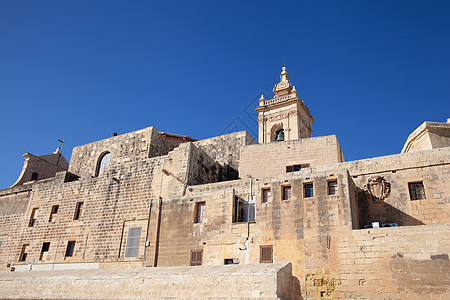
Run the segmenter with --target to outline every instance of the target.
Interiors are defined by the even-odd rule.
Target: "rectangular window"
[[[38,173],[34,172],[32,172],[31,179],[31,181],[37,180],[38,178]]]
[[[310,167],[310,164],[308,163],[306,164],[300,164],[288,166],[286,166],[286,173],[295,172],[299,171],[304,168]]]
[[[191,250],[190,257],[190,266],[198,266],[202,265],[202,262],[203,250]]]
[[[78,202],[76,206],[74,217],[74,220],[79,220],[81,217],[83,209],[84,203],[85,202]]]
[[[41,252],[40,254],[39,261],[42,261],[43,259],[44,254],[48,252],[49,251],[50,243],[51,242],[44,242],[42,246]]]
[[[337,193],[337,181],[335,180],[333,181],[328,181],[327,186],[328,184],[328,195],[336,195]]]
[[[260,248],[260,263],[272,263],[273,261],[273,246],[271,245],[261,245]]]
[[[269,202],[271,199],[271,190],[270,188],[266,188],[262,190],[262,202]]]
[[[55,215],[57,214],[59,207],[59,205],[53,205],[51,209],[50,217],[49,218],[49,222],[52,222],[52,220],[54,216]]]
[[[313,183],[307,183],[309,184],[304,184],[304,196],[305,198],[314,197],[314,194]]]
[[[291,198],[291,186],[286,186],[282,187],[282,200],[290,200]]]
[[[39,208],[33,208],[32,211],[29,222],[29,227],[34,227],[36,224],[36,213]]]
[[[246,201],[242,199],[237,196],[235,196],[235,209],[236,209],[234,218],[234,222],[254,222],[255,220],[255,202],[253,201]]]
[[[194,223],[203,223],[204,221],[205,208],[206,204],[205,202],[198,202],[196,203],[195,204],[195,210]]]
[[[426,199],[425,194],[423,183],[424,182],[414,182],[412,183],[408,183],[409,191],[411,200],[424,200]]]
[[[68,241],[67,247],[66,250],[65,257],[72,257],[74,253],[75,243],[75,241]]]
[[[27,256],[26,249],[29,245],[30,244],[23,244],[21,252],[19,257],[19,261],[24,262],[22,261],[26,261]]]
[[[224,259],[224,264],[227,265],[234,264],[234,262],[232,258],[230,259]]]
[[[126,249],[125,257],[138,257],[139,253],[139,249],[141,236],[141,227],[136,227],[134,228],[130,228],[128,232],[127,242]]]

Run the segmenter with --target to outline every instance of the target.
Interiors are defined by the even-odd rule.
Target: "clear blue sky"
[[[154,125],[158,130],[188,135],[198,139],[212,137],[235,128],[257,132],[257,124],[251,112],[261,91],[271,97],[273,85],[278,82],[284,56],[291,81],[316,120],[313,136],[336,134],[342,146],[346,160],[351,160],[399,153],[408,135],[424,121],[445,121],[450,115],[450,1],[217,1],[11,1],[0,1],[0,171],[0,188],[8,187],[16,180],[22,168],[24,151],[39,155],[52,153],[58,145],[57,138],[67,139],[62,152],[69,161],[73,147],[109,137],[114,132],[121,134]]]

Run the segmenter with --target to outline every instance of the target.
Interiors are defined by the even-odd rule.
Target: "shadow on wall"
[[[379,222],[380,227],[384,224],[391,223],[395,223],[399,226],[407,226],[424,225],[424,223],[393,206],[385,202],[375,204],[367,197],[365,191],[361,189],[357,188],[358,200],[359,223],[360,228],[352,228],[355,229],[364,229],[364,225],[372,225],[372,222]]]

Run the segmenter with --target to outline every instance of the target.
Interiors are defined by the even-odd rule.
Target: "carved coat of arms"
[[[368,178],[368,182],[365,186],[366,193],[371,200],[376,204],[381,202],[389,196],[391,188],[391,184],[385,180],[382,176],[372,176]]]

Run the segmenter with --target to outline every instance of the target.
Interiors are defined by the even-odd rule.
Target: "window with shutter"
[[[193,266],[198,266],[202,265],[202,258],[203,250],[191,250],[190,261],[190,265]]]
[[[272,263],[273,261],[273,245],[261,245],[260,248],[260,262],[263,263]]]

